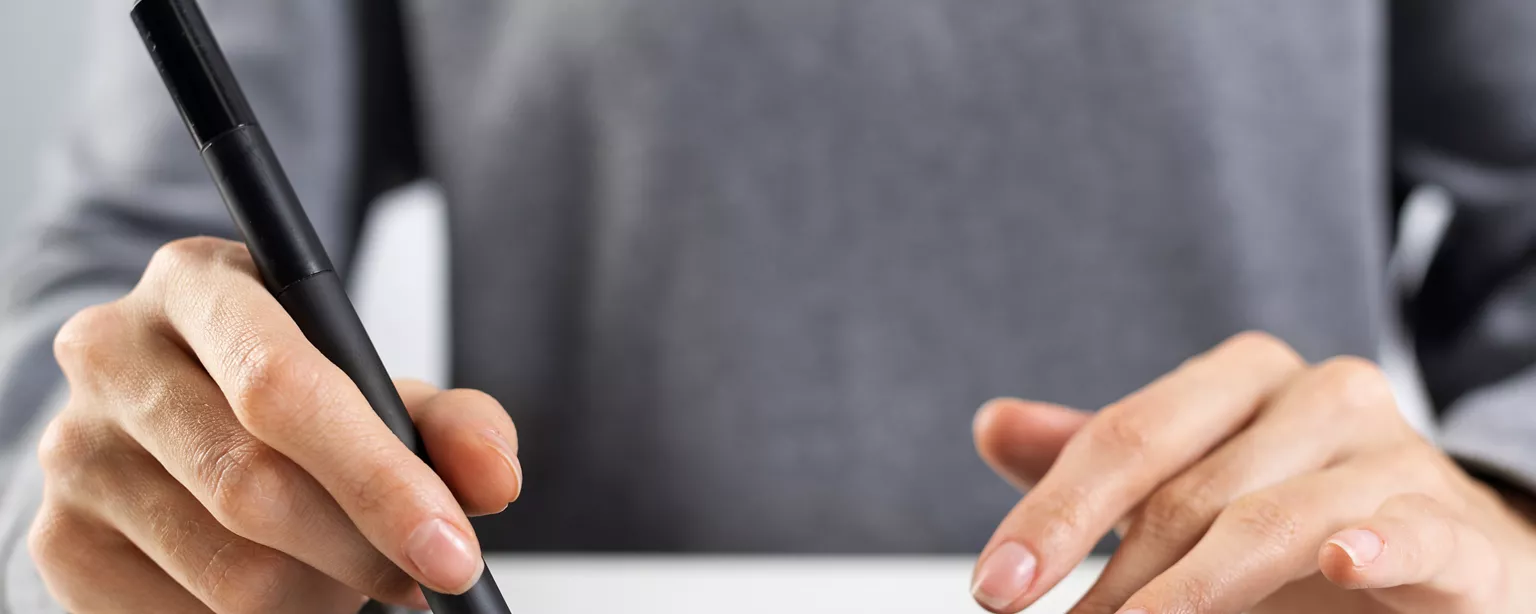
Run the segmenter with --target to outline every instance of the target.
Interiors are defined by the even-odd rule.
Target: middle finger
[[[113,408],[115,421],[229,530],[247,539],[287,553],[370,596],[394,603],[415,603],[420,597],[414,582],[364,538],[327,491],[290,460],[254,438],[238,422],[217,387],[180,347],[159,335],[147,334],[124,340],[136,350],[102,358],[119,363],[108,366],[133,376],[137,389],[103,392],[111,397],[102,405]]]
[[[1006,517],[981,556],[973,584],[973,593],[981,604],[996,612],[1016,612],[1036,600],[1076,566],[1110,527],[1165,480],[1183,470],[1247,422],[1263,400],[1304,367],[1304,362],[1286,345],[1264,334],[1239,334],[1119,402],[1104,408],[1064,449],[1061,456],[1042,479]]]
[[[1233,613],[1244,612],[1289,583],[1319,573],[1317,553],[1325,539],[1348,524],[1371,516],[1386,500],[1401,493],[1422,493],[1442,501],[1454,501],[1455,497],[1446,497],[1451,469],[1429,450],[1426,442],[1383,453],[1376,453],[1357,458],[1323,471],[1302,476],[1241,498],[1221,513],[1209,531],[1185,557],[1126,600],[1127,612],[1180,612]]]
[[[1299,376],[1263,408],[1250,426],[1187,471],[1168,481],[1146,500],[1102,575],[1074,609],[1073,613],[1113,613],[1125,599],[1184,556],[1206,532],[1220,512],[1239,497],[1275,485],[1300,474],[1323,469],[1343,455],[1381,444],[1416,437],[1406,423],[1397,419],[1390,386],[1379,370],[1360,358],[1334,358]]]
[[[160,293],[156,319],[196,357],[217,385],[241,425],[257,439],[297,465],[325,489],[373,546],[424,584],[441,593],[462,593],[475,583],[484,569],[480,548],[467,517],[445,482],[389,429],[349,377],[313,345],[252,272],[254,268],[246,253],[227,249],[222,257],[200,259],[177,279],[155,279],[150,286]],[[203,283],[205,292],[170,292],[171,282]]]
[[[80,473],[79,484],[62,503],[80,508],[115,529],[185,589],[216,611],[243,610],[273,612],[341,612],[356,608],[362,601],[357,593],[295,559],[231,533],[203,509],[192,496],[161,469],[151,456],[124,440],[101,445],[104,450],[88,463],[96,469]],[[55,426],[52,437],[79,438],[60,431],[87,427]],[[97,440],[108,441],[120,436],[107,433],[94,435]]]

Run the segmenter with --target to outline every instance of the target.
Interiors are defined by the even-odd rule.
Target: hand
[[[51,592],[72,612],[355,612],[366,596],[401,605],[426,606],[412,578],[444,593],[464,592],[483,571],[477,540],[464,513],[494,513],[518,496],[521,485],[513,423],[497,402],[480,392],[438,390],[421,382],[397,384],[441,476],[435,474],[387,430],[349,379],[312,346],[262,285],[244,245],[202,237],[171,243],[158,251],[138,287],[120,301],[83,310],[65,325],[56,339],[55,352],[70,384],[70,401],[45,432],[39,453],[46,478],[44,501],[29,534],[29,547]]]
[[[978,450],[995,470],[1022,487],[1034,486],[1004,520],[979,558],[973,591],[979,603],[993,612],[1016,612],[1037,600],[1083,560],[1101,535],[1118,526],[1124,541],[1098,581],[1071,612],[1173,614],[1296,612],[1435,614],[1526,612],[1536,598],[1536,529],[1411,429],[1397,410],[1389,385],[1377,368],[1360,358],[1339,358],[1311,367],[1285,344],[1264,334],[1247,333],[1235,337],[1094,415],[1043,404],[1001,399],[984,406],[975,420]]]

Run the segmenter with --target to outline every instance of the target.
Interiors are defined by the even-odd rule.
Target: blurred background
[[[80,18],[87,0],[20,0],[0,3],[0,85],[0,153],[0,242],[4,242],[15,231],[23,211],[34,197],[39,167],[38,151],[48,135],[57,133],[68,112],[67,105],[62,104],[75,80],[82,54]]]

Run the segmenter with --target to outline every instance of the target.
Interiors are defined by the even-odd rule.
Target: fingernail
[[[482,430],[482,435],[499,454],[512,474],[514,481],[514,489],[509,501],[515,501],[520,495],[523,482],[523,476],[520,464],[509,443],[499,432],[493,429]]]
[[[1036,558],[1023,546],[1015,542],[1006,542],[988,555],[977,572],[972,585],[972,593],[977,601],[989,608],[999,610],[1005,609],[1026,592],[1035,574]]]
[[[469,540],[459,529],[442,519],[432,519],[418,526],[406,540],[406,555],[417,568],[423,580],[435,588],[454,594],[459,594],[469,589],[478,578],[483,568],[482,562],[474,553]]]
[[[1361,568],[1368,565],[1378,558],[1383,549],[1383,541],[1378,535],[1371,531],[1363,529],[1351,529],[1336,534],[1328,542],[1342,550],[1350,559],[1355,568]]]

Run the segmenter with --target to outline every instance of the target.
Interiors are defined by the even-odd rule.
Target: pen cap
[[[256,119],[217,45],[206,20],[193,0],[138,0],[131,12],[132,18],[199,149],[205,148],[217,137],[240,126],[256,124]]]

